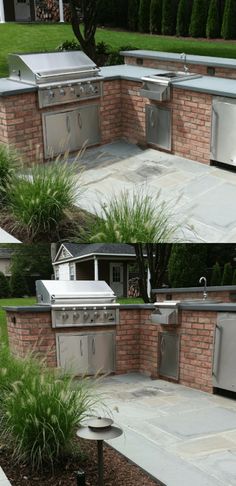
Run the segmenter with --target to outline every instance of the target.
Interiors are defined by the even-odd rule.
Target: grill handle
[[[78,75],[87,73],[88,75],[91,73],[98,73],[99,71],[99,69],[92,69],[94,70],[86,69],[88,70],[70,71],[62,71],[55,73],[51,73],[53,72],[46,74],[45,72],[37,73],[36,72],[36,77],[40,79],[45,78],[57,77],[61,75],[65,75],[78,74]]]
[[[93,337],[92,342],[92,351],[94,355],[95,353],[95,340]]]
[[[83,355],[83,350],[82,341],[80,338],[80,353],[82,357]]]

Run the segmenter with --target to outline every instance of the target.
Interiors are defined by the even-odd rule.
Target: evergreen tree
[[[176,31],[176,35],[179,36],[188,36],[189,34],[189,27],[192,9],[192,0],[180,0],[178,7],[177,16]]]
[[[232,283],[233,272],[231,263],[229,262],[225,264],[224,267],[222,279],[221,285],[231,285]]]
[[[112,0],[98,0],[97,16],[97,20],[98,24],[103,25],[111,25],[113,22],[113,2],[110,1]]]
[[[217,262],[213,265],[212,269],[211,282],[211,286],[217,286],[221,285],[221,280],[222,276],[221,272],[221,268],[218,262]]]
[[[168,265],[168,276],[171,287],[180,287],[199,286],[199,278],[206,273],[207,267],[206,261],[207,257],[207,249],[205,245],[195,244],[174,244],[172,248],[171,254]]]
[[[190,36],[195,37],[205,37],[206,33],[206,26],[208,11],[209,4],[209,0],[193,0],[193,5],[190,24],[189,31]]]
[[[128,28],[133,31],[137,31],[138,30],[139,16],[139,0],[129,0],[128,5]]]
[[[236,285],[236,268],[233,273],[232,284],[232,285]]]
[[[23,296],[28,294],[28,289],[25,277],[23,272],[21,268],[17,268],[12,274],[10,280],[10,287],[11,295],[14,297],[23,297]]]
[[[4,298],[9,297],[10,293],[10,291],[8,281],[6,277],[3,273],[4,272],[0,272],[0,298]]]
[[[220,18],[219,1],[217,0],[211,0],[209,8],[207,21],[206,30],[206,36],[209,38],[216,38],[220,37]]]
[[[116,26],[120,27],[127,28],[128,24],[128,4],[127,0],[112,0],[112,7],[113,25]]]
[[[150,11],[150,32],[154,34],[161,34],[162,24],[162,0],[151,0]]]
[[[145,32],[149,32],[150,20],[150,6],[151,0],[140,0],[139,13],[139,31],[145,33]]]
[[[177,14],[178,0],[163,0],[162,17],[162,34],[165,35],[175,35],[176,31],[176,22]]]
[[[225,5],[223,17],[223,19],[221,31],[221,36],[225,39],[235,39],[236,37],[236,1],[234,0],[226,0]]]

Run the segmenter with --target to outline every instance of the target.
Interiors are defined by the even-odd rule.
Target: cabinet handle
[[[151,110],[150,115],[150,124],[152,128],[155,126],[155,121],[154,110]]]
[[[212,375],[216,377],[217,377],[218,372],[218,368],[220,353],[221,344],[222,334],[222,327],[218,325],[216,325],[215,336],[215,347],[214,351],[213,358]],[[217,337],[218,334],[218,339]]]
[[[66,120],[66,124],[68,133],[70,133],[71,130],[70,125],[70,119],[68,115],[67,114]]]
[[[92,351],[94,355],[95,353],[95,341],[93,337],[92,344]]]
[[[165,349],[165,340],[163,336],[161,339],[161,349],[160,350],[162,355],[164,353]]]
[[[82,340],[80,340],[80,353],[82,357],[83,355],[83,349],[82,344]]]
[[[78,114],[78,123],[80,130],[82,127],[82,118],[80,112]]]

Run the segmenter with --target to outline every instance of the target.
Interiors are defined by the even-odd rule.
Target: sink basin
[[[188,299],[181,301],[181,304],[194,305],[195,303],[198,304],[206,304],[204,305],[211,304],[218,304],[223,302],[217,299],[212,299],[208,298],[210,299]]]
[[[146,81],[158,82],[162,82],[169,83],[173,81],[181,81],[190,79],[194,79],[202,77],[200,74],[182,71],[165,71],[160,73],[151,75],[143,77],[142,79]]]

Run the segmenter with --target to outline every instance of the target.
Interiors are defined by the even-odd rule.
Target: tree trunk
[[[82,49],[92,60],[96,62],[96,50],[95,35],[97,24],[97,0],[70,0],[72,20],[71,19],[72,27],[73,31],[80,44]],[[81,28],[83,23],[83,29]]]

